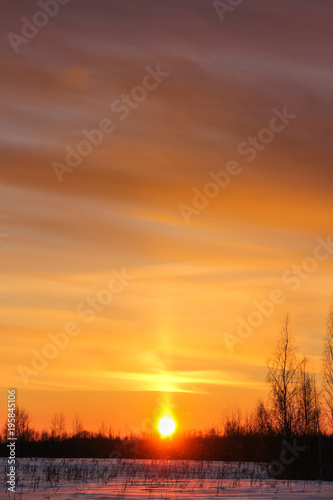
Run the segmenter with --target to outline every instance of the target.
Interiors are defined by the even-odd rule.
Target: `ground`
[[[200,462],[188,461],[125,460],[117,459],[102,460],[90,459],[18,459],[16,471],[17,483],[15,495],[7,492],[7,459],[3,458],[0,461],[0,470],[3,481],[0,493],[0,500],[20,499],[33,500],[108,500],[114,499],[137,500],[201,500],[213,498],[230,499],[263,499],[288,500],[292,498],[306,500],[333,499],[333,483],[312,481],[311,482],[274,480],[267,477],[265,466],[251,463]]]

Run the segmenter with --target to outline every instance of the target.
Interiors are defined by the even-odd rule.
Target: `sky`
[[[37,1],[2,2],[2,128],[1,140],[2,156],[0,248],[1,262],[1,414],[4,420],[7,389],[15,387],[18,403],[32,413],[34,426],[46,430],[55,411],[65,413],[68,431],[77,412],[88,429],[97,430],[102,420],[118,432],[144,428],[145,422],[162,412],[172,413],[181,429],[202,429],[220,425],[223,410],[236,404],[246,411],[267,398],[266,367],[284,315],[288,313],[300,349],[309,359],[312,371],[319,373],[326,317],[333,292],[332,119],[333,114],[331,21],[333,6],[331,0],[257,0],[245,1],[223,13],[208,0],[106,1],[71,0],[43,15]]]

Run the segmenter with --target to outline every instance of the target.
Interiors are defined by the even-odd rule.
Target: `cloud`
[[[240,4],[222,24],[211,3],[198,0],[100,2],[97,10],[87,0],[74,0],[16,55],[8,43],[3,46],[3,151],[1,232],[9,233],[0,248],[3,266],[3,321],[6,334],[4,382],[18,381],[15,362],[29,363],[31,348],[41,348],[49,332],[61,331],[66,321],[77,319],[76,306],[104,286],[112,269],[125,267],[136,277],[128,290],[109,307],[31,384],[33,388],[93,390],[100,383],[110,390],[219,392],[231,387],[239,395],[243,386],[256,393],[264,375],[264,366],[281,313],[280,309],[231,360],[224,348],[222,332],[234,330],[237,316],[251,312],[254,300],[263,300],[272,289],[281,286],[281,274],[312,252],[317,236],[326,237],[332,230],[331,116],[333,112],[330,85],[331,77],[331,0],[322,0],[320,9],[309,0],[282,0],[278,4],[257,0]],[[325,262],[297,294],[288,293],[287,305],[292,315],[300,317],[300,336],[305,348],[316,357],[320,351],[323,320],[332,288],[332,260]],[[219,172],[231,159],[238,161],[244,171],[186,227],[177,205],[193,203],[193,188],[203,189],[212,170]],[[60,185],[51,167],[52,161],[64,161],[68,144],[74,149],[83,138],[82,130],[95,128],[103,117],[111,118],[117,127]],[[268,125],[273,108],[284,108],[298,116],[250,165],[238,150],[239,144]],[[111,111],[110,104],[142,83],[148,65],[171,73],[124,121]],[[6,31],[20,32],[22,16],[32,17],[36,4],[20,1],[6,4],[2,21]],[[304,303],[316,306],[304,312]]]

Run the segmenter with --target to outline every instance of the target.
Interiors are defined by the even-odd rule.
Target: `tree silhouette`
[[[333,301],[331,303],[327,320],[327,327],[324,342],[323,364],[323,368],[324,382],[323,380],[324,397],[329,418],[329,424],[333,430]]]
[[[296,354],[295,337],[290,331],[289,319],[288,314],[284,319],[276,347],[271,358],[268,361],[268,368],[267,381],[271,386],[270,399],[276,428],[287,440],[294,430],[296,414],[297,402],[296,398],[300,390],[300,386],[298,376],[298,371],[302,362],[298,358]]]

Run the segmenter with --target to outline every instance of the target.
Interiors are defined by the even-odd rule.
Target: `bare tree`
[[[16,416],[16,434],[17,438],[22,439],[29,440],[34,437],[34,431],[31,425],[31,417],[29,413],[23,408],[17,406],[15,414]]]
[[[98,435],[101,437],[106,437],[107,435],[107,429],[106,425],[104,421],[103,420],[98,431]]]
[[[16,406],[15,415],[15,436],[19,439],[30,440],[36,438],[36,431],[32,428],[31,423],[31,415],[23,408]],[[8,424],[7,419],[3,425],[2,432],[2,437],[3,441],[6,441],[8,436]]]
[[[55,413],[52,418],[51,423],[51,435],[53,438],[57,438],[58,422],[58,417],[57,413]]]
[[[261,434],[267,434],[272,432],[272,425],[270,412],[268,408],[267,409],[263,401],[259,400],[257,404],[256,411],[254,418],[254,425],[256,432],[260,433]]]
[[[242,413],[239,407],[236,404],[233,408],[227,407],[222,415],[222,421],[223,431],[225,435],[229,436],[238,435],[243,432],[242,419]]]
[[[76,436],[78,437],[82,435],[84,431],[82,422],[78,414],[76,414],[73,421],[73,430],[74,436]]]
[[[297,356],[294,336],[290,331],[289,318],[288,314],[283,320],[279,338],[272,357],[268,361],[268,368],[267,381],[271,384],[270,400],[276,429],[287,439],[295,429],[295,412],[297,403],[296,399],[300,388],[297,374],[301,363]]]
[[[333,300],[332,302],[329,311],[327,322],[327,328],[325,337],[324,342],[323,365],[323,381],[324,397],[328,414],[329,420],[332,427],[333,417]]]
[[[304,435],[318,434],[320,429],[321,411],[320,407],[315,374],[308,371],[307,366],[308,363],[306,358],[303,359],[299,369],[299,391],[297,395],[297,432]]]
[[[243,420],[243,425],[244,433],[247,434],[253,434],[256,430],[256,412],[257,411],[253,410],[251,411],[247,411],[244,413]]]
[[[66,435],[66,427],[65,418],[63,412],[61,412],[58,418],[58,428],[60,439],[63,439]]]
[[[65,419],[63,414],[62,412],[58,415],[56,412],[54,415],[51,422],[51,434],[53,438],[59,439],[63,439],[65,435]]]

